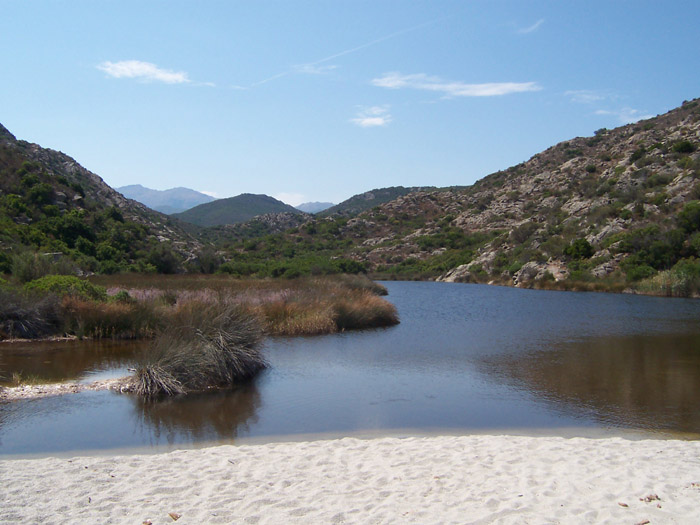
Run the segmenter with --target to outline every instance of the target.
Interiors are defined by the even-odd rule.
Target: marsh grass
[[[642,281],[636,285],[635,290],[640,293],[650,295],[654,295],[670,297],[697,297],[700,293],[700,277],[686,273],[672,270],[666,270]]]
[[[172,313],[170,326],[156,337],[151,348],[138,367],[133,380],[133,389],[137,394],[147,398],[154,398],[234,385],[251,378],[267,365],[259,349],[262,338],[262,331],[256,318],[232,304],[188,302]]]
[[[234,305],[258,319],[265,333],[272,335],[312,335],[332,333],[345,330],[395,325],[400,321],[394,305],[378,296],[387,294],[386,288],[362,276],[309,277],[292,280],[281,279],[247,280],[223,276],[184,275],[170,276],[143,276],[128,274],[117,276],[102,277],[96,282],[108,288],[108,293],[113,296],[124,291],[135,302],[161,306],[165,311],[155,316],[178,325],[177,317],[187,310],[190,303],[199,308],[203,305]]]
[[[135,301],[131,302],[115,301],[104,302],[87,300],[70,296],[65,296],[61,303],[66,332],[72,333],[80,337],[126,339],[153,337],[158,329],[164,322],[164,312],[166,308],[157,301]]]
[[[121,339],[152,338],[167,326],[180,326],[186,321],[194,326],[207,324],[205,317],[213,315],[211,309],[235,306],[237,310],[257,319],[264,332],[270,335],[317,335],[347,330],[393,325],[399,322],[395,307],[379,295],[386,295],[386,289],[363,276],[337,276],[288,279],[244,280],[226,276],[181,275],[163,276],[125,274],[96,278],[97,284],[107,290],[103,298],[97,299],[78,294],[49,292],[32,294],[22,289],[0,288],[0,338],[37,338],[55,335],[70,334],[80,337]]]
[[[43,337],[56,333],[60,328],[61,323],[59,302],[55,296],[38,296],[8,289],[0,289],[0,339],[15,338],[31,339]]]

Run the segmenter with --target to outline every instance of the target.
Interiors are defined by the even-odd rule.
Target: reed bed
[[[165,327],[180,326],[186,311],[194,319],[193,307],[212,315],[210,308],[233,307],[256,319],[266,334],[291,336],[325,334],[346,330],[395,325],[399,322],[395,307],[380,296],[386,294],[386,289],[362,276],[342,276],[314,277],[291,280],[242,280],[227,276],[147,276],[126,274],[93,279],[93,284],[106,287],[106,298],[98,299],[70,293],[59,296],[4,291],[0,301],[0,338],[33,338],[69,334],[80,337],[124,339],[133,338],[153,338]]]
[[[321,277],[292,280],[243,280],[226,277],[182,276],[168,276],[146,279],[126,275],[102,283],[108,286],[108,294],[115,296],[120,293],[125,293],[137,304],[159,306],[164,311],[152,317],[161,318],[165,324],[177,324],[178,312],[186,310],[188,304],[201,305],[232,305],[252,316],[257,318],[266,334],[287,336],[328,334],[345,330],[396,325],[400,321],[395,307],[380,296],[386,294],[386,289],[364,277],[350,276]]]

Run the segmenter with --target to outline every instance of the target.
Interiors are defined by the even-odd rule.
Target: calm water
[[[700,437],[700,301],[617,295],[535,291],[464,284],[391,282],[389,299],[398,307],[402,323],[391,328],[311,338],[269,339],[264,350],[272,367],[250,384],[231,392],[189,396],[156,403],[145,403],[134,397],[102,391],[0,405],[0,454],[20,454],[141,447],[156,451],[219,442],[238,442],[246,438],[266,441],[311,434],[329,436],[446,432],[450,433],[505,432],[580,435],[634,431]],[[131,364],[137,344],[60,344],[28,348],[0,346],[0,374],[7,376],[16,371],[41,377],[81,379],[119,375]],[[74,355],[69,363],[59,355]]]

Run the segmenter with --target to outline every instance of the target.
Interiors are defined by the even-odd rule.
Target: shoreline
[[[0,403],[9,403],[21,400],[39,399],[47,397],[58,396],[69,394],[75,394],[86,391],[90,391],[111,390],[122,393],[129,391],[128,381],[130,376],[117,378],[99,380],[88,383],[72,382],[49,383],[43,384],[30,384],[14,386],[0,386]]]
[[[7,490],[0,492],[0,522],[46,522],[173,523],[176,514],[178,523],[392,523],[396,522],[493,523],[609,522],[614,523],[691,523],[700,518],[700,441],[608,438],[604,439],[489,435],[356,439],[271,443],[263,445],[224,445],[156,454],[0,460],[0,479]]]

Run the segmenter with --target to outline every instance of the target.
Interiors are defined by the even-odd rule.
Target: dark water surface
[[[694,438],[700,437],[700,301],[607,294],[536,291],[465,284],[389,282],[390,299],[398,308],[402,323],[396,327],[318,337],[268,339],[264,351],[272,366],[253,382],[234,391],[188,396],[150,404],[133,397],[109,392],[92,392],[0,405],[0,454],[22,454],[143,447],[152,451],[247,439],[269,441],[303,435],[341,436],[439,432],[444,433],[506,432],[581,435],[621,433],[629,431]],[[33,361],[30,348],[0,346],[0,375],[9,376],[16,371],[40,377],[86,379],[120,374],[130,364],[138,344],[75,344],[74,348],[55,346],[36,350]],[[76,356],[68,362],[58,357],[60,353]]]

